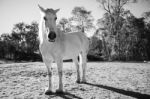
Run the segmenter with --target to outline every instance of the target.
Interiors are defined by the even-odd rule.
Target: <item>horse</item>
[[[47,95],[54,93],[52,91],[52,67],[51,69],[52,62],[55,62],[57,65],[58,72],[59,78],[59,87],[56,91],[56,93],[63,93],[63,87],[62,78],[63,74],[62,70],[63,64],[63,60],[65,60],[72,59],[76,66],[77,70],[77,78],[76,82],[79,83],[84,83],[86,82],[85,71],[86,73],[87,61],[87,55],[89,47],[89,41],[85,33],[79,32],[68,33],[64,33],[59,29],[56,26],[57,15],[55,14],[61,9],[57,9],[55,10],[51,8],[49,8],[45,9],[39,5],[37,6],[39,7],[41,14],[41,20],[39,26],[39,37],[40,41],[39,48],[42,55],[43,62],[44,62],[46,66],[48,71],[49,83],[48,89],[45,92],[46,96]],[[81,74],[79,68],[80,64],[78,63],[82,63],[82,80],[80,76]],[[78,57],[79,55],[79,59],[78,61]],[[81,61],[83,62],[80,62]]]

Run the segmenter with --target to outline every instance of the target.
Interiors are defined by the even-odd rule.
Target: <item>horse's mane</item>
[[[45,31],[43,27],[44,23],[43,25],[43,18],[41,18],[39,25],[39,35],[38,36],[40,40],[40,43],[44,42],[43,41],[43,32]]]

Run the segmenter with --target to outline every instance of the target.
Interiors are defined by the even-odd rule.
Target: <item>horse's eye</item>
[[[44,18],[45,22],[47,19],[45,16]]]
[[[57,20],[57,17],[55,17],[55,20]]]

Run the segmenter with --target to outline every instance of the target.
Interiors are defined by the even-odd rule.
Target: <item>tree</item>
[[[29,25],[22,22],[15,24],[14,26],[11,34],[2,34],[0,38],[0,50],[2,53],[0,55],[1,58],[4,58],[18,60],[34,60],[38,58],[39,60],[41,59],[37,53],[38,51],[39,53],[38,45],[39,47],[39,41],[37,37],[38,35],[38,26],[37,22],[33,22]]]
[[[0,42],[1,44],[0,45],[0,49],[1,55],[0,53],[1,58],[5,58],[10,59],[13,57],[12,55],[14,48],[12,46],[11,38],[9,34],[7,33],[3,33],[0,38],[1,38]]]
[[[71,26],[70,28],[71,25],[69,19],[63,18],[62,19],[61,18],[59,22],[61,29],[62,27],[62,31],[65,32],[70,32],[71,30]]]
[[[12,30],[11,37],[14,47],[15,45],[14,59],[17,60],[22,58],[20,57],[26,56],[23,54],[27,52],[26,44],[27,46],[25,37],[26,33],[26,25],[28,25],[22,22],[19,23],[15,24]]]
[[[93,61],[97,61],[102,60],[102,54],[101,56],[102,48],[102,41],[97,35],[96,37],[96,32],[90,39],[90,43],[88,55],[88,59]]]
[[[25,38],[27,46],[27,53],[29,53],[30,54],[38,51],[39,40],[37,39],[38,35],[38,23],[36,22],[32,22],[31,25],[27,25],[26,27],[27,31],[26,29],[27,32],[25,36]]]
[[[108,59],[111,59],[112,56],[117,56],[119,59],[120,61],[121,55],[121,39],[120,39],[122,35],[121,32],[121,30],[125,21],[125,17],[129,11],[125,11],[123,7],[127,4],[131,2],[131,1],[132,0],[97,0],[99,3],[101,8],[102,7],[106,12],[103,17],[104,18],[99,19],[97,22],[97,24],[101,24],[98,26],[102,25],[104,29],[105,27],[105,33],[107,38],[106,42],[107,40],[107,48],[109,47],[111,50],[108,56]],[[132,2],[134,2],[137,0],[133,0]]]
[[[121,28],[123,29],[122,32],[124,34],[124,38],[127,38],[123,40],[127,40],[128,43],[127,43],[129,47],[128,46],[128,50],[127,50],[130,55],[132,55],[132,57],[130,57],[131,59],[135,58],[137,60],[147,60],[147,58],[148,58],[146,49],[148,41],[146,34],[147,34],[146,26],[144,22],[144,19],[142,18],[138,18],[132,17],[127,19],[127,24],[124,24],[126,28]]]
[[[105,28],[98,28],[95,33],[94,36],[99,38],[99,41],[100,39],[102,43],[101,46],[102,46],[101,49],[101,53],[104,60],[110,60],[111,56],[110,53],[111,47],[110,49],[111,45],[110,47],[111,44],[109,44],[108,39],[109,36],[107,36],[107,33]]]
[[[150,49],[149,51],[150,47],[150,11],[146,12],[145,13],[144,11],[143,16],[145,22],[146,28],[146,34],[145,35],[147,39],[147,46],[146,44],[147,49],[146,47],[147,51],[148,58],[150,61]]]
[[[146,22],[146,23],[150,23],[150,11],[146,12],[145,11],[142,15],[144,18]]]
[[[72,11],[72,15],[73,15],[70,19],[72,22],[76,24],[76,28],[78,31],[82,31],[83,32],[87,31],[92,28],[94,28],[93,23],[94,19],[91,14],[91,11],[87,11],[84,7],[75,7]]]

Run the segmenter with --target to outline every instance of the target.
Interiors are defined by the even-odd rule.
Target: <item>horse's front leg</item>
[[[63,60],[62,59],[58,59],[57,61],[57,65],[59,78],[59,87],[56,91],[56,93],[60,93],[59,94],[63,93],[63,84],[62,80],[63,74],[63,69],[62,71],[63,67]]]
[[[48,95],[52,94],[53,93],[52,90],[52,68],[51,70],[52,61],[46,58],[43,58],[43,60],[46,66],[48,71],[49,83],[48,87],[45,91],[45,94]]]

